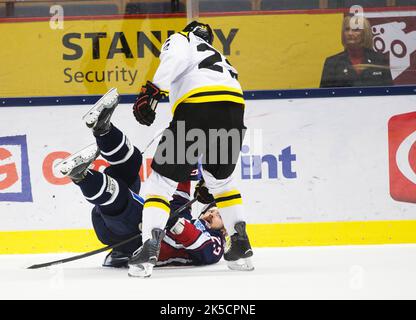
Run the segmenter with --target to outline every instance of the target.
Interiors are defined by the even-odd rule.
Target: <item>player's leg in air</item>
[[[64,175],[70,177],[75,184],[80,188],[86,200],[94,205],[92,212],[92,220],[95,231],[100,241],[107,245],[112,245],[120,242],[138,233],[141,220],[141,215],[143,200],[131,191],[138,192],[140,188],[139,170],[142,162],[142,156],[138,149],[131,145],[127,137],[109,121],[119,101],[117,90],[112,89],[97,102],[83,118],[87,126],[91,128],[96,139],[96,143],[70,156],[58,165],[58,170]],[[114,250],[106,257],[103,266],[114,267],[127,266],[128,260],[136,249],[141,246],[141,237]],[[100,154],[111,165],[102,173],[88,168]]]

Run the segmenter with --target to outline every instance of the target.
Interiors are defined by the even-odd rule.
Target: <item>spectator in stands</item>
[[[341,34],[344,51],[326,59],[323,70],[321,80],[320,87],[349,87],[382,86],[388,86],[393,85],[393,83],[388,60],[382,54],[378,53],[373,50],[373,39],[370,22],[365,17],[356,17],[346,16],[343,21]]]

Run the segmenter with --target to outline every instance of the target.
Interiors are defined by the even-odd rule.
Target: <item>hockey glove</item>
[[[178,218],[176,222],[171,228],[170,226],[170,232],[177,235],[182,234],[183,230],[184,232],[185,224],[185,218]]]
[[[164,95],[158,87],[151,82],[147,81],[146,85],[141,87],[141,91],[138,96],[133,106],[133,113],[136,119],[139,123],[144,125],[149,126],[154,122],[156,114],[155,110],[159,101],[162,97]]]
[[[205,184],[205,182],[202,178],[195,187],[194,198],[198,198],[197,199],[200,203],[207,204],[214,202],[215,200],[213,196],[209,191]]]

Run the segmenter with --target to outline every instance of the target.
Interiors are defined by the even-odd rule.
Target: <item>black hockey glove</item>
[[[214,202],[215,200],[213,196],[209,191],[205,184],[205,182],[202,178],[197,184],[195,187],[194,198],[198,198],[197,199],[200,203],[207,204]]]
[[[163,94],[159,88],[151,82],[147,81],[146,85],[141,87],[141,91],[138,96],[133,106],[133,113],[137,121],[141,124],[149,126],[154,122],[156,114],[155,110],[160,99],[162,98]]]

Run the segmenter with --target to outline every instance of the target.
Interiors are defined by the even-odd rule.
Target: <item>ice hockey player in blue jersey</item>
[[[63,160],[56,167],[64,176],[68,176],[81,190],[86,200],[94,205],[92,212],[92,223],[98,239],[104,244],[113,245],[129,238],[141,231],[144,200],[139,194],[141,186],[140,178],[138,174],[142,163],[142,156],[140,152],[118,128],[111,123],[111,117],[119,101],[119,96],[116,89],[112,89],[101,98],[88,112],[83,118],[87,126],[91,128],[97,143],[87,147]],[[157,265],[203,265],[217,263],[223,255],[225,246],[224,227],[222,220],[217,208],[211,204],[197,219],[193,219],[189,208],[184,210],[173,219],[169,220],[165,231],[161,236],[161,246]],[[126,267],[130,258],[136,250],[142,246],[142,239],[138,238],[110,252],[105,259],[103,266],[110,267]],[[171,213],[190,200],[190,181],[178,184],[170,206]],[[90,169],[92,163],[100,154],[110,165],[103,173]],[[206,192],[197,193],[199,201],[212,202]],[[201,190],[205,188],[199,183],[197,187]]]

